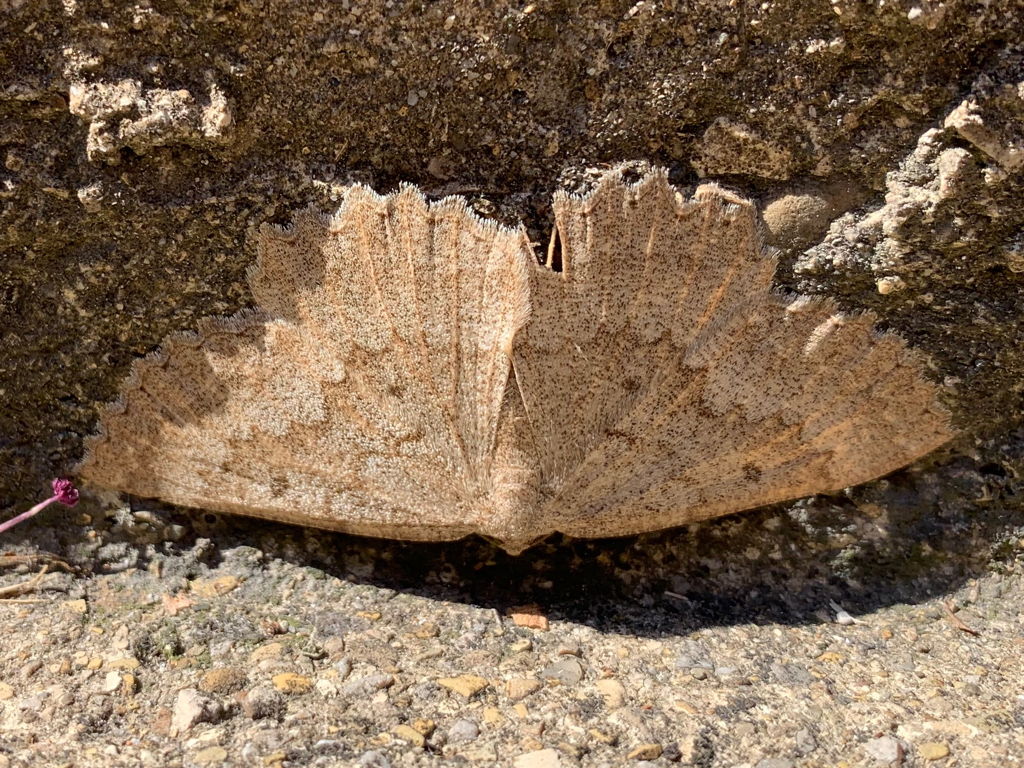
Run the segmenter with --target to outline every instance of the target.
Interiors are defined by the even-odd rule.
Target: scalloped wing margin
[[[109,409],[79,471],[88,482],[185,505],[396,538],[456,539],[476,529],[479,500],[490,492],[492,461],[509,371],[512,337],[530,314],[523,233],[480,221],[459,199],[430,203],[412,186],[381,196],[362,186],[351,189],[340,211],[330,220],[310,212],[298,216],[290,229],[262,228],[258,239],[259,257],[249,276],[260,310],[238,321],[206,321],[196,337],[170,337],[161,353],[137,364],[124,390],[122,406]]]
[[[804,298],[787,300],[771,292],[774,256],[761,245],[753,206],[713,186],[700,187],[692,200],[684,201],[659,172],[630,185],[613,171],[587,197],[558,196],[554,205],[562,248],[563,272],[536,267],[533,277],[533,316],[515,342],[514,369],[539,451],[542,490],[548,499],[538,518],[558,517],[557,530],[583,537],[622,535],[667,527],[863,482],[900,468],[951,439],[948,416],[937,401],[935,388],[921,377],[921,362],[898,337],[873,333],[873,315],[842,316],[831,302]]]
[[[685,201],[659,170],[630,185],[616,170],[584,197],[557,194],[554,205],[564,267],[560,274],[536,265],[524,234],[481,221],[457,198],[431,204],[411,186],[385,197],[356,185],[334,217],[300,213],[288,229],[264,227],[258,236],[259,257],[248,276],[260,309],[225,320],[203,320],[197,333],[171,336],[160,352],[134,364],[119,403],[108,409],[79,469],[89,482],[170,502],[373,535],[436,540],[483,532],[513,552],[555,530],[589,538],[657,529],[858,483],[901,467],[951,438],[947,415],[921,375],[921,360],[896,336],[874,334],[872,315],[842,316],[830,301],[781,298],[770,291],[775,258],[760,243],[753,206],[711,185]],[[511,357],[516,386],[508,386]]]

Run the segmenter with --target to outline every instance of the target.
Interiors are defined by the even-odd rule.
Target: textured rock
[[[945,213],[937,223],[909,221],[910,247],[929,252],[938,237],[942,257],[922,260],[927,279],[902,274],[907,290],[882,296],[859,273],[794,277],[782,266],[775,278],[782,286],[838,296],[849,308],[870,306],[937,361],[935,379],[960,380],[953,405],[965,429],[1003,423],[1021,374],[1015,287],[997,276],[1019,264],[1020,213],[1001,201],[1020,198],[1019,172],[1013,172],[1021,70],[1013,45],[1022,23],[1018,7],[949,2],[916,6],[786,2],[746,7],[697,3],[683,11],[644,2],[626,9],[598,2],[569,15],[558,6],[473,8],[448,0],[423,11],[374,1],[331,13],[281,0],[245,1],[232,13],[149,8],[102,15],[83,2],[60,4],[12,2],[0,21],[0,52],[6,65],[0,88],[6,136],[0,173],[0,252],[17,255],[0,275],[0,305],[6,329],[0,340],[0,465],[0,505],[23,507],[51,477],[73,465],[95,423],[96,405],[109,400],[132,359],[151,350],[165,333],[211,313],[229,314],[251,302],[239,278],[253,255],[242,247],[247,232],[266,220],[281,222],[307,203],[333,208],[341,184],[360,179],[385,188],[406,179],[436,194],[469,190],[477,204],[512,223],[531,211],[531,238],[546,239],[546,199],[559,174],[564,188],[585,190],[588,166],[607,159],[641,157],[668,166],[685,182],[719,134],[744,135],[779,154],[739,153],[720,169],[746,194],[775,199],[778,190],[760,174],[789,175],[792,184],[841,181],[869,198],[918,137],[966,103],[945,131],[957,140]],[[77,541],[72,529],[36,521],[18,535]],[[1008,455],[995,437],[983,445],[978,467]],[[944,484],[955,509],[974,495]],[[986,323],[973,324],[977,301],[985,307]]]
[[[889,766],[897,766],[903,763],[906,751],[901,741],[890,736],[874,738],[864,744],[864,752],[878,764]]]
[[[471,698],[488,686],[488,681],[478,676],[465,674],[452,678],[444,678],[437,680],[440,685],[468,699]]]
[[[514,759],[513,764],[514,768],[559,768],[563,764],[557,750],[548,748],[548,749],[537,750],[520,755]]]
[[[299,694],[308,693],[313,688],[313,681],[309,678],[305,676],[293,673],[282,673],[272,677],[272,682],[275,688],[285,694]]]
[[[277,717],[284,710],[285,704],[283,695],[276,689],[269,685],[258,685],[249,690],[241,698],[243,712],[250,718],[254,720]]]
[[[947,744],[940,742],[925,742],[918,745],[917,749],[920,756],[925,760],[931,761],[943,759],[950,754],[950,750]]]
[[[793,157],[786,148],[762,138],[747,125],[733,122],[726,118],[717,118],[704,133],[698,154],[692,163],[701,177],[746,174],[777,180],[787,180],[792,173]]]
[[[215,765],[224,762],[228,756],[227,750],[219,746],[211,746],[200,750],[194,755],[193,760],[200,765]]]
[[[476,739],[480,732],[479,726],[471,720],[461,718],[452,723],[447,732],[449,742],[467,742]]]
[[[508,698],[513,701],[517,701],[522,699],[542,688],[544,684],[540,681],[532,678],[515,678],[510,680],[506,684],[506,691]]]
[[[73,83],[69,92],[69,106],[71,113],[90,122],[85,154],[92,162],[120,163],[120,150],[128,148],[142,155],[153,148],[178,143],[195,144],[202,140],[223,140],[232,120],[232,114],[223,91],[215,85],[210,86],[205,102],[201,105],[188,90],[144,89],[138,80],[123,80],[109,83]]]
[[[566,657],[558,660],[547,666],[540,672],[540,676],[547,680],[556,682],[560,684],[570,686],[578,684],[582,678],[584,673],[582,664],[576,658]]]
[[[663,752],[662,745],[655,743],[645,743],[637,746],[630,750],[626,757],[631,760],[654,760],[661,756]]]
[[[209,670],[204,674],[198,686],[199,690],[209,693],[216,693],[220,694],[233,692],[245,686],[247,678],[245,671],[235,667],[217,667]]]
[[[414,728],[405,724],[401,724],[394,727],[392,731],[397,738],[407,741],[415,746],[422,748],[426,743],[425,736]]]
[[[379,690],[389,688],[395,681],[392,675],[384,673],[380,673],[358,677],[347,681],[339,688],[339,694],[344,697],[353,698],[369,695]]]
[[[624,705],[626,693],[624,686],[618,680],[612,679],[602,679],[595,682],[595,686],[603,698],[606,706],[610,709],[615,709]]]
[[[185,689],[179,692],[175,701],[171,723],[171,732],[180,735],[184,734],[201,722],[217,722],[223,714],[223,709],[219,703],[194,689]]]

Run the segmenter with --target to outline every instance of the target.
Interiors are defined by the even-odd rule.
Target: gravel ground
[[[948,525],[925,537],[910,521],[894,521],[855,496],[825,497],[656,535],[596,542],[553,540],[514,559],[478,539],[446,545],[413,545],[343,536],[240,519],[153,508],[92,513],[89,500],[78,506],[62,560],[24,545],[2,558],[7,636],[0,658],[0,766],[516,766],[752,766],[1008,766],[1024,764],[1024,538],[1010,534],[957,552],[952,542],[969,538]]]

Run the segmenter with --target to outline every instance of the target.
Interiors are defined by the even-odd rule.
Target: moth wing
[[[799,298],[790,302],[770,292],[774,261],[760,246],[753,206],[714,187],[701,187],[693,200],[684,201],[659,171],[631,186],[616,173],[608,174],[588,197],[557,196],[554,209],[563,271],[537,267],[532,276],[533,315],[514,345],[514,369],[538,449],[543,493],[550,499],[539,516],[561,531],[583,537],[624,535],[667,527],[864,482],[904,466],[951,438],[947,416],[936,400],[935,388],[922,378],[920,361],[897,336],[874,334],[872,316],[842,317],[830,302]]]
[[[102,432],[91,440],[79,474],[97,485],[180,504],[353,532],[407,539],[461,538],[478,526],[479,499],[489,493],[495,441],[509,373],[512,338],[529,313],[527,265],[523,256],[524,235],[481,221],[457,198],[430,204],[411,186],[385,198],[356,185],[332,219],[306,212],[286,231],[265,227],[258,236],[259,258],[248,278],[259,309],[228,320],[204,320],[197,335],[168,338],[159,354],[136,363],[119,402],[102,417]]]

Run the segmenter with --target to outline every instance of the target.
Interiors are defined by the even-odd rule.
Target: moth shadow
[[[316,568],[342,579],[446,601],[458,601],[507,613],[514,607],[533,604],[550,619],[570,621],[607,632],[656,637],[685,634],[704,627],[752,623],[809,624],[835,620],[835,603],[855,616],[897,603],[914,603],[947,594],[1013,556],[1013,529],[1024,524],[1024,510],[1016,499],[1013,478],[955,456],[931,472],[899,472],[885,480],[836,496],[820,496],[658,533],[616,539],[574,540],[558,535],[515,557],[479,537],[451,543],[413,543],[364,538],[234,517],[198,513],[197,530],[217,543],[220,552],[238,544],[260,548],[265,556]]]

